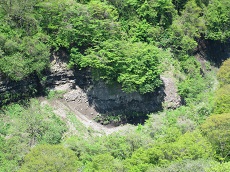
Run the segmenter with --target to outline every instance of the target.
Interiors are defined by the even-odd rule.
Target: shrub
[[[84,171],[89,172],[93,171],[108,172],[123,171],[123,167],[122,163],[109,154],[101,154],[92,157],[92,161],[87,164],[85,169],[84,170]]]
[[[127,41],[120,41],[108,40],[95,47],[94,49],[89,50],[87,56],[79,55],[76,49],[72,49],[71,60],[82,67],[90,66],[93,70],[95,80],[96,79],[103,79],[109,83],[118,82],[122,85],[122,89],[127,92],[133,92],[137,91],[143,94],[148,92],[152,92],[161,85],[161,81],[159,76],[161,72],[159,65],[159,60],[160,56],[170,56],[170,53],[158,48],[153,45],[148,44],[139,42],[135,43],[131,43]]]
[[[226,113],[230,113],[230,84],[226,85],[225,85],[221,87],[221,88],[216,91],[216,94],[214,100],[215,100],[214,109],[214,113],[217,114]]]
[[[225,85],[230,84],[230,59],[229,59],[225,61],[224,61],[218,72],[217,77],[218,77],[218,81],[219,81],[221,86]]]
[[[216,164],[211,167],[206,169],[206,172],[225,172],[230,171],[230,162],[225,162],[227,163],[221,163],[216,165]]]
[[[227,114],[223,114],[213,115],[207,118],[205,122],[202,124],[201,128],[203,133],[208,139],[211,142],[215,149],[217,154],[217,158],[222,161],[225,160],[229,160],[230,158],[229,152],[230,148],[230,113],[225,113]]]
[[[213,151],[210,143],[203,137],[199,131],[195,131],[190,133],[189,132],[181,136],[177,141],[170,143],[160,142],[156,144],[152,147],[148,149],[145,149],[141,148],[134,152],[131,158],[127,159],[125,163],[125,167],[129,170],[132,171],[145,171],[153,165],[167,165],[173,162],[185,160],[187,159],[194,160],[201,158],[207,158],[212,157],[213,153]]]
[[[62,171],[70,171],[75,172],[79,171],[79,169],[81,165],[79,162],[77,157],[76,157],[74,152],[70,150],[59,145],[40,145],[31,150],[31,152],[27,154],[24,160],[24,163],[19,171],[22,172],[28,172],[47,171],[51,172]]]

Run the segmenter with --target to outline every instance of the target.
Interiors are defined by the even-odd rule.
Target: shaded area
[[[156,90],[156,92],[142,95],[136,92],[134,93],[126,93],[122,91],[119,84],[107,85],[102,81],[94,81],[91,77],[91,73],[89,69],[85,69],[79,70],[80,69],[71,70],[67,68],[68,59],[68,55],[63,51],[52,53],[51,60],[51,68],[43,73],[47,80],[42,80],[40,77],[32,75],[28,78],[22,81],[18,82],[0,78],[2,82],[0,84],[0,105],[36,96],[44,96],[47,90],[51,89],[58,90],[59,88],[64,89],[69,92],[71,90],[76,90],[76,87],[81,88],[82,95],[85,94],[85,98],[80,101],[87,101],[88,105],[96,111],[94,114],[93,118],[98,114],[104,117],[98,121],[102,120],[107,122],[103,123],[104,125],[111,124],[117,125],[127,123],[135,124],[142,123],[148,118],[147,114],[161,110],[165,95],[163,87]],[[81,109],[81,104],[79,104],[76,108]],[[85,112],[82,114],[86,114],[89,112]],[[85,108],[87,108],[86,104]]]
[[[201,57],[211,62],[213,66],[220,67],[223,61],[230,57],[230,40],[227,40],[224,44],[223,42],[210,40],[200,39],[198,42],[198,46],[195,52],[196,55],[197,53]]]
[[[47,90],[52,89],[60,85],[62,85],[66,84],[70,89],[74,87],[75,79],[74,74],[73,76],[73,71],[69,70],[67,66],[68,60],[68,56],[66,52],[66,51],[61,49],[61,50],[52,53],[50,57],[50,64],[51,64],[50,68],[42,71],[41,76],[35,73],[36,72],[33,73],[29,76],[23,79],[24,80],[16,81],[12,80],[0,74],[0,106],[2,106],[12,102],[22,101],[22,99],[26,100],[32,97],[40,96],[44,96],[47,94]]]
[[[32,97],[34,97],[40,94],[40,90],[41,90],[39,83],[40,85],[40,83],[37,76],[36,75],[31,75],[30,77],[25,79],[21,81],[15,81],[11,80],[8,78],[4,78],[0,76],[0,107],[9,103],[19,101],[23,102]]]
[[[128,123],[134,124],[143,123],[148,118],[147,114],[158,111],[163,109],[162,107],[162,103],[165,97],[164,88],[159,88],[153,93],[148,93],[142,95],[136,92],[132,93],[126,93],[122,91],[120,85],[115,83],[111,85],[107,85],[102,81],[95,81],[91,78],[91,74],[89,69],[80,70],[76,69],[75,71],[76,85],[80,87],[86,93],[88,101],[89,101],[89,105],[94,107],[94,108],[99,114],[95,119],[96,121],[105,125],[111,123],[115,125],[123,124]]]

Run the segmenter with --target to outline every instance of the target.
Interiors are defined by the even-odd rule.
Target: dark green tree
[[[230,37],[230,33],[229,29],[230,25],[230,1],[226,0],[211,0],[209,4],[205,13],[206,26],[207,26],[206,34],[206,38],[214,40],[219,40],[223,42],[224,42]]]
[[[71,59],[72,64],[76,64],[82,67],[90,66],[93,70],[94,76],[97,79],[101,78],[108,82],[108,83],[117,82],[121,83],[123,91],[130,92],[138,91],[143,94],[148,92],[152,92],[161,85],[161,81],[159,76],[161,72],[158,60],[160,56],[170,56],[170,53],[149,44],[139,42],[135,43],[131,43],[127,41],[120,41],[108,40],[95,47],[95,48],[88,51],[86,56],[81,55],[76,49],[72,49]]]
[[[175,53],[184,54],[192,54],[192,53],[197,46],[197,44],[196,39],[200,38],[202,33],[204,33],[205,29],[205,22],[203,16],[202,17],[203,10],[197,5],[195,0],[191,0],[185,5],[185,9],[181,12],[181,15],[176,18],[173,22],[168,33],[169,35],[169,41],[170,45],[169,45]]]

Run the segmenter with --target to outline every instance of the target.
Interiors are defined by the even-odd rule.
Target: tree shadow
[[[90,69],[84,69],[80,70],[75,68],[75,74],[76,82],[75,84],[81,88],[86,93],[90,106],[93,106],[98,113],[106,116],[106,119],[112,118],[116,118],[117,115],[122,117],[122,123],[138,124],[139,123],[143,124],[148,117],[148,114],[158,111],[163,110],[162,103],[164,100],[165,95],[163,86],[155,90],[155,92],[151,93],[144,94],[142,95],[136,92],[132,93],[125,93],[121,88],[120,84],[114,83],[109,85],[102,81],[95,81],[92,79]]]
[[[213,65],[217,67],[220,67],[223,61],[224,61],[230,57],[230,40],[228,40],[225,42],[224,42],[209,40],[202,39],[198,41],[198,45],[197,50],[195,53],[201,55],[199,56],[209,61]]]

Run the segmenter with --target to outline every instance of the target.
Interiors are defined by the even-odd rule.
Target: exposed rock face
[[[36,95],[41,94],[46,88],[50,89],[59,90],[64,90],[66,91],[71,89],[74,88],[75,84],[75,79],[73,71],[68,69],[67,65],[68,57],[64,51],[60,51],[60,52],[53,53],[50,59],[51,63],[50,69],[46,71],[45,72],[46,79],[44,82],[35,75],[32,75],[22,81],[13,81],[9,79],[1,77],[1,74],[0,77],[0,106],[7,103],[20,100],[21,99],[32,97]]]
[[[36,94],[38,85],[35,77],[28,78],[22,81],[14,81],[7,79],[3,79],[1,76],[0,79],[0,106],[4,104],[8,103],[12,101],[17,101],[23,98],[34,96]]]
[[[164,107],[168,109],[174,109],[180,106],[181,104],[181,99],[179,95],[178,96],[178,91],[176,85],[175,86],[175,81],[172,76],[171,78],[167,77],[161,76],[161,80],[163,81],[164,85],[164,91],[165,95],[164,99],[163,103],[164,101]]]
[[[64,51],[60,51],[55,53],[51,56],[51,63],[50,70],[46,72],[46,80],[44,81],[35,76],[32,76],[28,79],[19,82],[4,80],[0,82],[0,105],[9,101],[13,101],[21,99],[25,97],[30,97],[30,96],[40,92],[45,88],[57,90],[61,90],[68,91],[64,98],[68,101],[85,101],[99,113],[118,112],[118,113],[123,112],[151,113],[162,109],[162,102],[166,102],[168,104],[167,108],[177,108],[180,104],[180,99],[177,94],[175,85],[171,85],[173,84],[172,80],[166,78],[162,78],[165,86],[156,90],[154,93],[150,93],[142,95],[138,93],[127,93],[123,92],[118,84],[111,85],[107,85],[102,81],[93,81],[89,70],[81,70],[83,71],[76,70],[75,72],[67,68],[68,55]]]
[[[223,43],[219,42],[221,41],[216,41],[200,39],[198,43],[198,45],[195,53],[199,58],[210,61],[218,67],[222,64],[222,62],[230,57],[230,39]]]
[[[87,93],[89,99],[89,103],[95,106],[96,110],[100,112],[101,113],[105,113],[111,111],[120,111],[133,112],[148,113],[163,109],[162,108],[162,103],[164,99],[164,93],[162,89],[158,89],[156,92],[142,95],[138,93],[134,92],[135,93],[126,93],[122,91],[119,85],[105,85],[104,82],[100,81],[101,82],[94,83],[93,86]]]
[[[107,85],[102,81],[93,81],[90,77],[90,72],[87,70],[76,71],[76,89],[65,94],[64,97],[66,101],[75,101],[78,106],[79,102],[87,100],[89,102],[89,106],[94,107],[98,113],[116,113],[129,112],[148,113],[157,111],[162,109],[162,103],[165,102],[163,107],[170,108],[178,108],[181,104],[181,99],[177,93],[177,89],[174,81],[172,78],[162,77],[161,79],[163,80],[164,86],[158,89],[154,93],[150,93],[142,95],[136,92],[132,93],[126,93],[122,91],[119,84]]]
[[[68,55],[63,51],[58,51],[60,52],[53,53],[51,57],[50,67],[50,71],[47,72],[47,78],[45,84],[46,87],[56,90],[68,91],[75,87],[75,78],[74,73],[72,70],[68,69],[67,60],[68,62]]]

